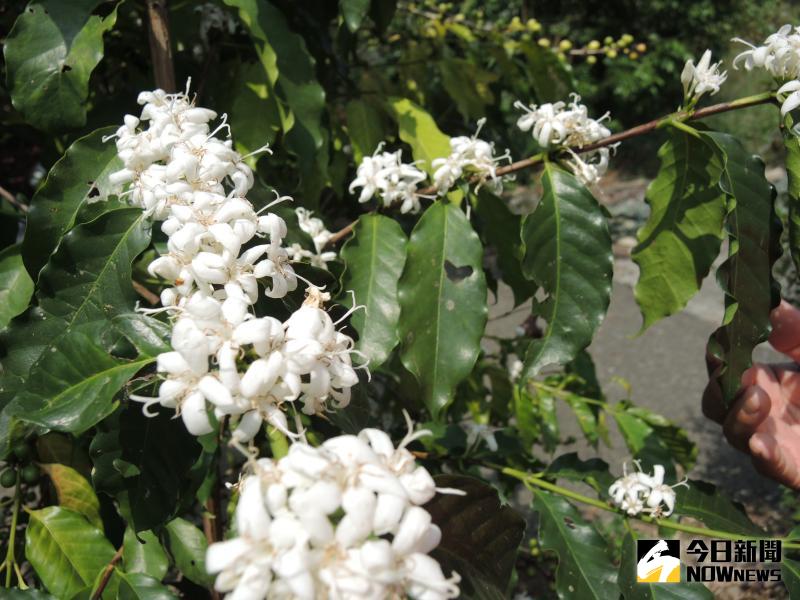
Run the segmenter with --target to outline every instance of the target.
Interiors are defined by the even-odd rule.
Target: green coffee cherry
[[[32,452],[30,447],[27,443],[23,442],[17,442],[12,449],[14,456],[21,462],[26,462],[30,460],[32,456]]]
[[[36,483],[40,477],[40,473],[39,469],[36,465],[32,464],[28,464],[22,469],[21,474],[21,478],[23,482],[30,484]]]
[[[16,471],[12,468],[7,468],[0,476],[0,486],[8,488],[13,487],[16,483],[17,476]]]

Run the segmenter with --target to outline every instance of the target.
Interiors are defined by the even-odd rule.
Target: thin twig
[[[610,136],[593,144],[564,149],[578,154],[589,152],[604,147],[610,146],[626,140],[653,132],[670,122],[684,122],[697,120],[734,110],[775,102],[776,98],[775,93],[770,92],[745,97],[729,102],[721,103],[690,112],[680,111],[658,118]],[[543,153],[518,161],[497,169],[495,173],[498,177],[533,167],[542,163],[547,155]],[[331,235],[328,244],[334,244],[351,233],[356,222],[354,222]],[[438,190],[434,184],[418,191],[416,195],[425,196],[434,196]]]
[[[22,212],[26,214],[29,210],[27,206],[19,202],[13,194],[1,186],[0,187],[0,196],[7,200],[11,204]]]
[[[121,545],[105,568],[98,586],[94,593],[93,593],[90,600],[99,600],[101,597],[113,573],[115,565],[119,562],[123,554],[124,545]]]
[[[176,84],[169,28],[167,0],[147,0],[148,24],[150,53],[153,64],[155,82],[157,87],[171,93],[177,91]]]
[[[153,306],[160,304],[160,298],[156,294],[152,292],[148,289],[142,284],[134,280],[132,282],[133,287],[137,294],[146,300],[150,304]]]

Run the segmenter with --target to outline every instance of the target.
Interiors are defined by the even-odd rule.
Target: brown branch
[[[0,197],[4,198],[11,204],[22,212],[27,213],[29,208],[25,205],[19,202],[13,194],[1,186],[0,187]]]
[[[147,0],[148,24],[150,53],[153,64],[155,82],[157,87],[171,93],[177,91],[170,38],[168,17],[167,0]]]
[[[133,287],[137,294],[146,300],[150,304],[154,306],[160,304],[160,298],[155,294],[148,289],[142,284],[134,280],[132,282]]]
[[[652,132],[672,121],[680,122],[693,121],[734,110],[770,103],[776,102],[775,93],[765,93],[714,105],[691,112],[681,111],[659,118],[612,135],[596,143],[579,147],[573,147],[566,149],[578,154],[592,151]],[[496,176],[501,176],[533,167],[543,162],[545,154],[539,154],[530,158],[517,161],[496,170]],[[331,235],[328,244],[334,244],[351,233],[356,222],[354,222]],[[438,190],[434,184],[418,191],[417,195],[424,196],[435,195]]]
[[[115,565],[119,562],[123,554],[124,545],[121,545],[105,568],[97,588],[91,597],[91,600],[99,600],[101,597],[113,573]]]

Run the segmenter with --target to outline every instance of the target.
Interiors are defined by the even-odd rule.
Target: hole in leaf
[[[69,71],[73,68],[66,64],[64,64],[61,69],[61,72],[64,73]]]
[[[100,195],[100,193],[97,187],[93,185],[92,186],[88,193],[88,197],[90,198],[94,198]]]
[[[446,260],[444,265],[447,277],[451,282],[457,283],[467,278],[472,274],[473,270],[472,266],[466,266],[458,267],[448,260]]]

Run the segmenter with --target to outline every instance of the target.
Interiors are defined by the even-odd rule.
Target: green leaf
[[[569,598],[618,600],[620,594],[616,570],[611,563],[607,544],[592,526],[586,522],[577,510],[563,498],[540,490],[534,490],[533,510],[539,513],[539,540],[543,549],[554,551],[558,557],[558,565],[555,584],[559,597]]]
[[[188,432],[180,419],[175,419],[172,411],[163,411],[155,417],[148,417],[143,414],[140,404],[131,403],[120,416],[118,442],[121,453],[115,467],[122,472],[131,510],[132,526],[137,532],[157,528],[175,515],[179,505],[185,497],[193,498],[198,484],[187,476],[200,455],[201,447],[194,436]]]
[[[244,155],[248,154],[267,144],[272,144],[282,129],[285,117],[279,104],[275,90],[266,73],[263,64],[243,64],[240,68],[234,89],[235,96],[231,108],[230,123],[233,137],[237,150]],[[254,156],[246,159],[254,168],[259,156]],[[258,118],[252,118],[257,114]]]
[[[190,580],[200,585],[208,586],[212,585],[214,577],[208,574],[205,568],[205,557],[207,546],[207,541],[202,531],[186,520],[179,518],[168,522],[165,529],[167,535],[168,547],[177,568]]]
[[[528,389],[522,386],[515,386],[513,390],[513,407],[517,431],[525,446],[529,448],[535,443],[539,441],[542,426],[537,412],[534,405],[533,397]]]
[[[433,555],[444,555],[443,569],[448,577],[449,570],[457,567],[448,563],[454,557],[469,567],[472,586],[478,588],[473,592],[461,588],[465,597],[504,597],[525,529],[525,521],[520,514],[508,505],[501,505],[497,492],[493,487],[477,479],[458,475],[440,475],[435,478],[437,486],[463,490],[467,495],[438,494],[424,506],[442,532],[442,540]],[[484,589],[485,593],[475,593]]]
[[[403,98],[390,98],[389,107],[398,125],[400,139],[410,145],[414,160],[423,161],[419,167],[432,176],[434,171],[432,164],[433,159],[450,155],[450,137],[441,132],[430,114],[409,99]]]
[[[523,245],[520,237],[508,233],[520,231],[521,223],[521,217],[512,213],[501,198],[484,189],[479,192],[476,207],[476,212],[480,226],[480,235],[486,246],[492,245],[496,250],[498,266],[501,272],[503,281],[513,290],[515,307],[535,295],[538,286],[526,278],[522,271],[521,261],[523,253]]]
[[[457,58],[448,58],[437,62],[442,78],[442,84],[464,118],[470,120],[480,118],[485,115],[485,106],[493,104],[495,97],[488,86],[499,78],[496,74],[481,68],[475,63],[465,59]]]
[[[535,304],[533,313],[547,320],[549,326],[543,337],[532,341],[525,356],[525,374],[531,378],[545,366],[554,364],[563,365],[570,361],[591,342],[594,333],[604,318],[610,299],[613,259],[610,236],[603,212],[595,199],[573,175],[547,163],[542,178],[543,189],[541,201],[535,211],[522,220],[522,239],[524,243],[523,273],[544,289],[548,296],[544,302]]]
[[[27,122],[42,130],[53,132],[82,127],[86,122],[86,108],[89,91],[89,76],[103,57],[103,34],[114,26],[117,14],[116,7],[104,18],[90,14],[101,2],[97,0],[77,0],[67,3],[57,0],[42,0],[30,3],[17,19],[5,42],[4,53],[7,72],[7,83],[14,107],[22,113]]]
[[[3,589],[3,600],[55,600],[55,598],[43,591],[31,588],[23,590],[17,588]]]
[[[398,342],[397,328],[400,312],[397,294],[398,283],[406,260],[407,237],[395,220],[374,213],[360,216],[352,234],[341,251],[341,257],[346,265],[342,285],[345,295],[341,302],[352,305],[350,291],[354,292],[356,304],[366,307],[353,313],[350,322],[360,336],[355,348],[363,353],[372,369],[382,365]]]
[[[710,528],[756,537],[763,537],[765,533],[761,528],[752,523],[741,504],[731,501],[726,493],[718,491],[713,485],[700,481],[690,480],[688,488],[681,486],[676,488],[676,497],[675,514],[691,517],[699,520]]]
[[[546,469],[546,475],[573,481],[583,482],[602,495],[606,495],[608,489],[615,479],[609,472],[609,466],[603,459],[593,458],[585,461],[581,460],[576,452],[559,455]]]
[[[534,413],[541,424],[541,442],[544,448],[548,452],[553,452],[560,442],[560,436],[554,396],[540,389],[532,388],[530,398],[533,403]]]
[[[701,583],[638,583],[636,570],[637,564],[636,541],[639,536],[633,530],[629,530],[622,543],[622,558],[620,563],[618,580],[625,600],[710,600],[715,596]]]
[[[786,167],[788,179],[788,237],[791,256],[796,268],[800,271],[800,138],[785,129],[783,136],[786,153]]]
[[[553,50],[538,46],[535,39],[521,44],[521,48],[525,57],[525,67],[537,101],[540,104],[547,102],[563,101],[575,88],[570,68],[567,63],[561,62]]]
[[[315,72],[315,61],[308,51],[303,37],[293,32],[282,12],[269,2],[253,0],[225,0],[226,5],[238,8],[240,17],[253,40],[271,86],[277,86],[285,103],[292,111],[293,119],[285,119],[283,125],[287,147],[298,156],[298,164],[304,184],[304,194],[310,201],[314,201],[327,176],[327,131],[321,126],[325,105],[325,92],[317,80]]]
[[[639,267],[640,275],[635,288],[635,295],[643,315],[642,331],[662,318],[680,312],[699,289],[719,253],[722,239],[726,202],[725,195],[718,185],[723,167],[721,153],[700,135],[693,135],[681,129],[668,128],[669,139],[659,150],[661,165],[658,175],[648,188],[646,199],[651,209],[649,218],[638,234],[639,244],[634,250],[632,257]]]
[[[790,598],[800,596],[800,562],[783,557],[781,564],[781,570],[782,580],[788,591]]]
[[[87,586],[92,584],[99,573],[111,560],[115,552],[113,547],[100,531],[86,520],[83,515],[61,507],[55,506],[29,512],[29,522],[25,535],[25,554],[41,581],[52,594],[59,598],[68,598]]]
[[[598,442],[600,433],[602,429],[602,425],[600,421],[601,415],[599,411],[593,410],[592,406],[588,403],[581,396],[574,394],[570,394],[564,397],[565,402],[569,405],[575,415],[582,433],[588,442],[596,446]]]
[[[158,539],[151,531],[142,531],[137,534],[130,527],[125,530],[124,539],[123,561],[126,574],[139,573],[147,575],[158,581],[164,578],[169,566],[169,560]]]
[[[654,429],[644,420],[626,410],[627,405],[621,403],[614,408],[613,415],[625,443],[634,459],[641,461],[645,470],[652,468],[656,464],[661,464],[665,466],[668,476],[672,477],[675,473],[673,462],[673,457],[669,450],[657,435]]]
[[[681,464],[687,472],[694,466],[697,456],[698,450],[694,443],[690,440],[685,430],[681,428],[668,419],[647,409],[626,404],[625,412],[640,419],[652,429],[654,434],[668,450],[674,461]]]
[[[154,318],[140,313],[128,313],[115,316],[112,320],[113,328],[131,342],[142,355],[149,356],[155,356],[172,350],[169,342],[171,334],[171,327],[165,323]]]
[[[480,351],[480,344],[487,318],[487,288],[482,266],[483,249],[477,235],[458,206],[439,200],[426,210],[411,233],[406,264],[398,286],[401,314],[398,328],[402,344],[401,357],[403,364],[418,380],[422,388],[422,399],[435,419],[451,401],[456,385],[470,374]]]
[[[122,168],[122,161],[118,158],[115,143],[102,141],[103,136],[115,133],[113,126],[97,130],[75,141],[50,170],[44,182],[34,195],[27,218],[25,236],[22,243],[22,255],[29,272],[37,276],[57,246],[63,235],[75,225],[81,210],[97,200],[103,208],[109,174]]]
[[[74,228],[63,239],[58,249],[40,275],[38,296],[39,306],[14,319],[0,339],[6,354],[2,362],[9,373],[29,380],[23,394],[5,408],[9,413],[54,429],[77,432],[84,431],[113,410],[112,397],[130,376],[151,361],[151,356],[128,362],[108,354],[111,344],[102,344],[114,333],[109,321],[116,315],[133,311],[136,297],[131,284],[131,262],[149,243],[150,231],[140,209],[122,209],[105,214],[91,222]]]
[[[714,374],[720,386],[725,404],[731,403],[741,385],[741,376],[752,364],[752,349],[767,339],[770,329],[769,314],[781,299],[772,276],[772,266],[779,254],[780,225],[774,214],[774,190],[764,176],[764,164],[758,157],[750,155],[739,141],[727,134],[704,131],[703,135],[712,140],[725,156],[725,168],[721,182],[722,189],[729,195],[726,222],[729,240],[729,257],[718,270],[717,278],[725,293],[725,314],[722,325],[711,335],[708,352],[722,361],[722,365]]]
[[[98,499],[88,481],[74,469],[62,464],[54,463],[40,465],[53,483],[57,493],[59,505],[85,516],[90,523],[98,529],[103,530],[103,524],[100,514],[100,507]]]
[[[362,99],[352,99],[346,106],[347,129],[353,150],[355,162],[360,163],[364,156],[372,155],[380,144],[385,138],[385,127],[382,115],[370,102]]]
[[[177,598],[168,588],[161,584],[159,580],[143,573],[126,573],[116,570],[119,580],[119,585],[118,600],[173,600]]]
[[[351,32],[356,32],[359,28],[363,20],[369,12],[371,2],[368,0],[339,0],[340,11],[348,28]]]
[[[34,284],[26,269],[21,256],[19,245],[13,245],[0,252],[0,329],[6,326],[12,318],[23,312],[27,307],[34,290]]]

